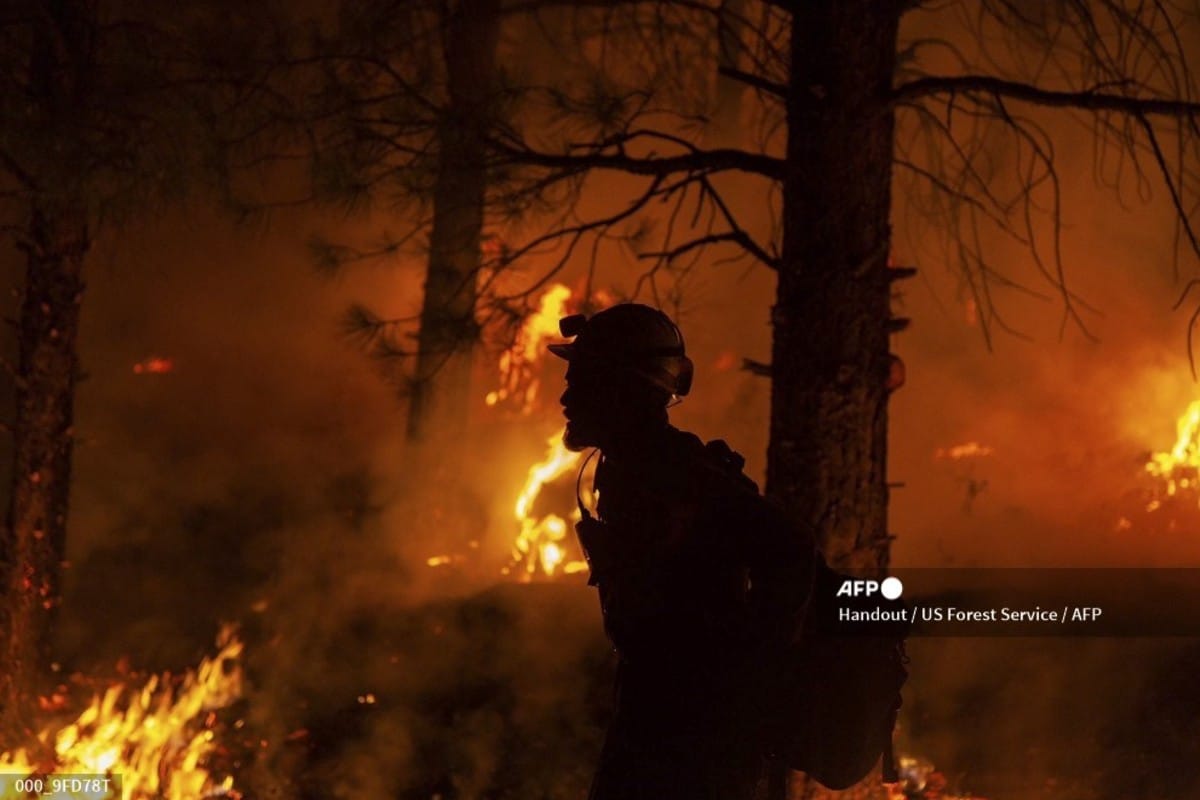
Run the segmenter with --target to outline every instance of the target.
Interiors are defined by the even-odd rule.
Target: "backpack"
[[[863,780],[882,758],[884,782],[898,781],[892,750],[892,737],[901,701],[901,690],[908,676],[904,645],[911,623],[873,623],[869,628],[858,627],[852,636],[837,625],[838,608],[851,607],[866,610],[879,607],[893,612],[904,608],[902,601],[836,597],[843,582],[852,578],[835,573],[818,557],[808,611],[800,638],[785,654],[774,685],[779,689],[768,720],[769,755],[783,760],[791,769],[805,772],[829,789],[842,790]],[[758,493],[757,487],[743,472],[744,458],[720,439],[706,443],[706,453],[728,475],[738,480],[743,488]]]
[[[780,701],[770,730],[771,754],[792,768],[806,773],[831,790],[843,790],[863,780],[882,758],[884,783],[898,781],[892,750],[892,736],[901,701],[901,690],[908,676],[904,644],[911,622],[875,623],[868,632],[849,634],[836,628],[837,609],[846,605],[894,610],[905,608],[900,601],[835,598],[843,581],[848,580],[819,561],[802,637],[785,654],[779,686]]]

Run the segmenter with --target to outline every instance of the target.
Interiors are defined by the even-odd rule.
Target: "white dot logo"
[[[882,595],[887,599],[894,600],[900,597],[903,592],[903,584],[899,578],[895,577],[888,577],[882,581],[880,588]]]

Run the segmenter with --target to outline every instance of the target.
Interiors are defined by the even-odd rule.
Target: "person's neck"
[[[605,457],[619,459],[635,456],[649,448],[657,447],[656,443],[669,427],[668,417],[664,414],[659,417],[645,418],[631,421],[619,429],[611,431],[600,445],[600,449]]]

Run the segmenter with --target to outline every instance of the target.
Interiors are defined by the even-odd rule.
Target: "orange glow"
[[[512,552],[513,565],[522,568],[522,579],[529,580],[539,573],[550,577],[558,572],[573,573],[586,568],[585,562],[566,560],[567,555],[563,542],[567,537],[568,521],[553,513],[539,517],[533,516],[533,506],[541,490],[546,484],[567,474],[579,465],[580,454],[567,450],[562,440],[563,433],[561,429],[547,440],[547,452],[544,458],[530,467],[525,484],[514,505],[514,515],[520,527]]]
[[[524,415],[532,412],[539,388],[539,369],[546,352],[546,340],[559,338],[558,322],[561,318],[568,315],[568,303],[572,290],[561,284],[554,284],[540,297],[538,309],[524,319],[511,346],[501,354],[498,365],[500,386],[486,395],[485,402],[490,406],[509,404]]]
[[[133,365],[133,372],[136,374],[165,374],[173,371],[173,360],[169,358],[151,356]]]
[[[935,449],[934,458],[940,460],[944,459],[955,460],[961,460],[986,457],[992,455],[994,451],[992,447],[980,444],[976,440],[944,448]]]
[[[227,706],[242,693],[242,673],[238,661],[244,646],[227,627],[218,638],[218,655],[203,660],[197,669],[184,674],[182,681],[173,681],[168,674],[152,677],[137,691],[118,683],[94,698],[75,721],[57,730],[50,726],[38,738],[55,753],[53,765],[38,761],[25,748],[0,754],[0,800],[23,800],[27,793],[16,791],[14,781],[28,776],[89,775],[121,776],[121,800],[192,800],[219,795],[239,797],[231,776],[219,778],[208,771],[206,762],[216,749],[213,710]],[[69,796],[91,800],[119,800],[114,788]]]
[[[731,350],[723,350],[713,365],[715,370],[723,372],[732,370],[738,366],[739,360],[735,352]]]

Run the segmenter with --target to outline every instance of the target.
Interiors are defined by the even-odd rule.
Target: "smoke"
[[[496,586],[515,531],[511,502],[558,421],[553,405],[562,367],[548,365],[549,401],[541,416],[526,421],[484,416],[455,435],[464,459],[449,465],[420,460],[403,446],[404,398],[376,364],[341,333],[340,319],[350,301],[366,302],[383,316],[406,316],[418,309],[420,266],[400,259],[326,280],[314,271],[304,242],[313,230],[344,238],[368,235],[381,221],[282,213],[251,230],[195,208],[140,222],[101,242],[93,253],[80,342],[85,379],[80,383],[66,590],[57,648],[65,670],[107,675],[122,657],[140,670],[182,669],[208,651],[220,621],[236,621],[247,638],[250,694],[240,713],[257,755],[243,779],[258,795],[360,796],[364,793],[479,796],[500,786],[524,796],[566,796],[586,790],[607,707],[612,655],[601,633],[594,595],[578,578],[562,586]],[[493,351],[481,359],[477,411],[495,371]],[[447,552],[476,559],[437,570],[426,565],[428,557]],[[171,368],[135,371],[151,357]]]
[[[267,741],[254,782],[264,796],[301,781],[317,794],[394,796],[403,791],[471,797],[505,786],[516,796],[568,796],[586,786],[608,699],[607,659],[592,593],[581,585],[493,587],[514,533],[511,502],[559,421],[554,403],[563,366],[547,362],[540,410],[524,420],[488,414],[481,402],[494,373],[490,354],[481,358],[474,420],[456,435],[465,457],[448,468],[424,470],[403,447],[404,401],[375,365],[340,334],[339,317],[351,301],[365,301],[386,317],[413,314],[421,296],[420,262],[403,259],[325,280],[314,272],[304,243],[314,230],[336,239],[369,238],[387,216],[347,220],[306,212],[279,212],[255,229],[239,228],[201,206],[138,222],[99,243],[91,259],[81,341],[83,365],[61,651],[69,668],[94,668],[126,655],[146,670],[194,663],[224,619],[242,621],[249,637],[254,691],[246,722]],[[1195,395],[1185,349],[1188,310],[1170,311],[1182,285],[1173,273],[1171,210],[1163,192],[1127,209],[1093,184],[1088,130],[1048,118],[1064,180],[1063,258],[1070,287],[1095,311],[1080,311],[1090,337],[1062,316],[1062,305],[1035,270],[1027,249],[996,236],[985,242],[989,259],[1048,300],[1009,290],[995,300],[1017,334],[994,329],[989,350],[955,265],[928,245],[944,232],[912,227],[905,193],[898,184],[895,261],[920,268],[896,304],[914,325],[894,340],[909,378],[890,406],[891,521],[897,564],[1183,564],[1200,560],[1200,539],[1190,531],[1121,531],[1115,524],[1137,499],[1146,454],[1172,444],[1175,419]],[[1154,768],[1168,774],[1186,730],[1160,692],[1195,662],[1194,648],[1145,642],[914,642],[904,742],[948,769],[972,773],[1005,797],[1004,775],[1021,787],[1097,775],[1135,797],[1150,771],[1136,760],[1149,746],[1160,754]],[[676,424],[741,450],[760,484],[765,470],[769,384],[739,367],[744,358],[768,362],[773,276],[764,269],[709,260],[675,279],[661,298],[677,316],[697,368],[694,394],[671,412]],[[627,251],[604,249],[595,285],[633,297],[646,267]],[[730,201],[756,236],[772,229],[757,186],[733,185]],[[590,182],[592,197],[624,197],[633,184],[610,176]],[[935,453],[971,440],[991,448],[990,455],[955,461]],[[466,566],[432,570],[427,557],[476,551],[479,559]],[[134,365],[153,355],[172,361],[169,373],[136,373]],[[1186,774],[1175,770],[1160,796],[1187,797]],[[581,290],[588,264],[577,258],[561,277]]]

